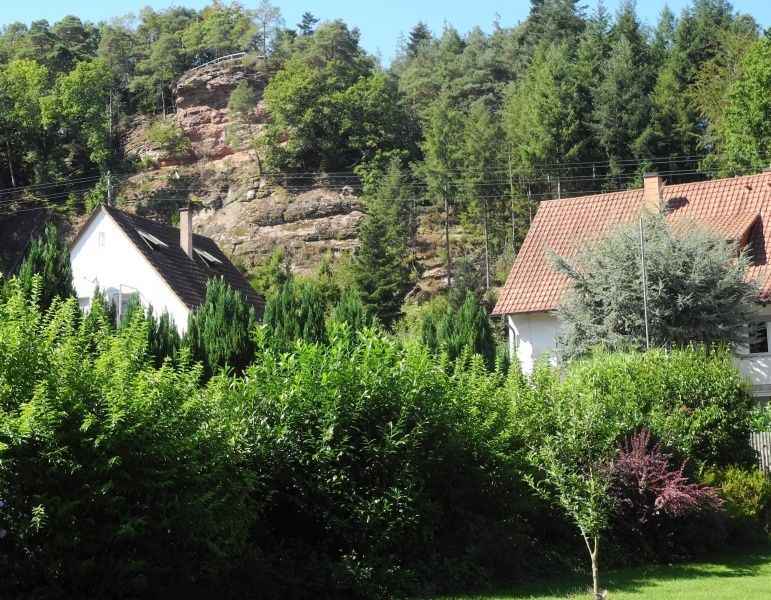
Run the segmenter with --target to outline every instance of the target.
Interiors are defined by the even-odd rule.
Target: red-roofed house
[[[752,244],[752,262],[749,275],[759,281],[758,304],[758,323],[768,339],[768,324],[771,320],[771,272],[767,268],[767,244],[771,245],[771,171],[755,175],[676,185],[664,185],[658,174],[646,175],[642,189],[542,202],[492,313],[504,317],[509,328],[510,354],[518,357],[525,372],[532,371],[534,361],[545,354],[553,364],[559,361],[557,337],[561,325],[553,312],[568,284],[568,279],[551,268],[548,257],[549,249],[567,258],[576,252],[578,243],[602,237],[616,224],[632,221],[644,207],[657,210],[662,203],[668,208],[668,218],[674,222],[702,222],[728,240],[736,242],[741,246]],[[771,357],[767,340],[753,345],[753,353],[746,348],[739,365],[753,383],[758,395],[771,395]]]

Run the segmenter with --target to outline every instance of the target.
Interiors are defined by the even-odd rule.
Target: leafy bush
[[[695,461],[709,465],[754,464],[754,454],[749,445],[753,401],[749,385],[734,366],[732,353],[727,349],[686,348],[679,350],[653,350],[645,353],[597,351],[588,359],[575,362],[565,368],[565,387],[576,389],[589,389],[611,401],[628,401],[634,404],[637,415],[637,427],[646,427],[663,443],[663,447],[681,457],[692,457]]]
[[[734,466],[730,466],[724,469],[712,469],[705,472],[702,478],[707,483],[718,487],[721,496],[725,501],[725,506],[729,519],[729,534],[734,538],[756,538],[763,533],[768,531],[771,520],[771,476],[758,469],[744,469]]]
[[[146,322],[139,319],[115,333],[103,322],[80,320],[77,300],[58,301],[42,316],[24,298],[13,280],[9,296],[0,306],[0,485],[1,513],[0,569],[5,597],[156,597],[160,595],[185,596],[205,590],[213,573],[222,572],[232,558],[243,551],[246,533],[259,510],[261,494],[246,494],[256,483],[245,473],[239,444],[217,418],[198,388],[199,370],[188,366],[153,368],[148,359]]]
[[[159,149],[163,158],[170,158],[183,156],[189,153],[192,147],[189,137],[183,128],[175,121],[163,119],[155,122],[148,128],[147,135],[147,139]]]
[[[354,333],[346,325],[331,328],[327,345],[298,342],[287,353],[265,344],[242,380],[215,379],[211,383],[237,413],[253,451],[253,470],[260,471],[273,494],[265,517],[269,527],[255,529],[255,541],[280,556],[290,552],[299,565],[315,556],[316,578],[324,571],[341,582],[344,597],[372,597],[401,588],[414,594],[418,581],[478,581],[486,566],[491,571],[506,560],[505,570],[520,569],[516,561],[524,559],[523,526],[515,519],[523,494],[510,463],[513,452],[508,403],[501,374],[488,374],[479,359],[463,363],[450,375],[420,346],[402,346],[375,332]],[[276,591],[292,597],[315,597],[322,592],[305,581],[300,588]],[[507,557],[495,551],[503,539],[509,540]]]

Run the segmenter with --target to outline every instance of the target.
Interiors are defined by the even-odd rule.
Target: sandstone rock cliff
[[[289,189],[261,176],[254,152],[247,144],[234,148],[225,141],[227,129],[232,125],[227,108],[229,94],[241,79],[248,79],[260,98],[264,86],[258,70],[237,60],[204,66],[183,74],[176,87],[176,113],[172,118],[184,128],[193,144],[193,158],[182,163],[164,167],[159,165],[128,178],[119,189],[119,197],[126,205],[144,213],[165,214],[170,218],[180,203],[191,201],[198,207],[194,217],[195,230],[216,240],[224,251],[239,259],[250,269],[264,261],[276,247],[283,250],[293,272],[306,273],[316,269],[322,256],[329,254],[334,258],[357,247],[359,228],[365,216],[365,205],[354,188],[332,189],[322,183]],[[444,264],[438,252],[441,242],[441,229],[429,218],[423,218],[419,227],[417,244],[412,250],[420,281],[416,289],[431,292],[444,286]],[[140,157],[157,158],[157,153],[142,138],[147,122],[137,122],[129,133],[126,149]],[[259,101],[253,111],[253,126],[258,133],[268,121],[269,116],[263,103]]]

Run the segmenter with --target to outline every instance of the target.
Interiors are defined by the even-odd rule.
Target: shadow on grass
[[[756,576],[771,563],[771,540],[756,545],[703,558],[699,562],[665,565],[647,565],[620,569],[601,573],[601,586],[611,591],[611,598],[614,592],[641,593],[648,589],[674,581],[685,581],[693,579],[747,577]],[[529,598],[551,597],[562,598],[580,597],[587,592],[591,583],[589,574],[523,584],[507,590],[458,596],[447,597],[443,600],[525,600]]]

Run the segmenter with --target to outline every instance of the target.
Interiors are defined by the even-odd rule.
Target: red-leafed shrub
[[[639,547],[659,557],[669,556],[689,546],[696,532],[703,527],[705,521],[713,521],[722,508],[723,502],[716,489],[690,481],[685,473],[687,460],[678,465],[672,455],[662,451],[660,442],[653,443],[650,432],[643,428],[619,446],[619,455],[609,466],[613,483],[611,489],[616,505],[614,524],[618,533],[624,536],[631,536]]]

